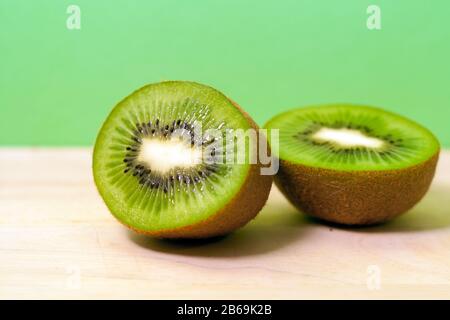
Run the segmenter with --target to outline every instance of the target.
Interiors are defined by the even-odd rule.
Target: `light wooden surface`
[[[174,298],[178,299],[201,298],[287,298],[341,298],[348,299],[371,298],[450,298],[450,152],[443,153],[433,185],[424,200],[407,214],[384,226],[359,229],[341,229],[320,224],[305,217],[288,204],[274,187],[268,203],[258,217],[244,228],[225,238],[211,242],[195,242],[179,243],[148,239],[129,232],[112,218],[96,191],[91,174],[91,149],[0,149],[0,298]]]

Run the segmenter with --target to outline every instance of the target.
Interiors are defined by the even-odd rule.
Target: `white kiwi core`
[[[137,160],[146,164],[152,171],[164,174],[177,167],[186,168],[194,167],[202,161],[202,149],[195,146],[192,146],[178,139],[163,140],[147,138],[142,140],[142,143]]]
[[[368,136],[359,130],[343,128],[329,128],[325,127],[320,129],[312,135],[312,139],[318,142],[328,142],[336,145],[343,148],[362,147],[370,148],[375,149],[379,149],[383,147],[385,143],[383,140],[376,138]]]

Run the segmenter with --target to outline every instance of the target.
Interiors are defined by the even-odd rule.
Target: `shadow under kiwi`
[[[431,186],[429,190],[422,200],[417,205],[407,212],[390,221],[376,225],[366,226],[348,226],[326,222],[316,218],[308,217],[309,222],[324,224],[330,227],[345,230],[359,232],[381,233],[386,232],[410,232],[425,231],[437,229],[442,229],[450,227],[450,187],[439,185]]]
[[[142,247],[161,252],[172,254],[191,256],[210,257],[238,257],[264,254],[281,248],[288,245],[293,242],[298,240],[305,235],[306,218],[302,215],[284,199],[273,199],[277,201],[269,201],[255,219],[250,222],[244,227],[226,236],[205,239],[191,240],[181,239],[177,240],[157,239],[130,231],[128,231],[128,236],[133,242]]]

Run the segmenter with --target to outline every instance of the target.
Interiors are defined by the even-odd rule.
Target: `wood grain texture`
[[[94,186],[91,173],[91,149],[25,149],[0,149],[0,299],[23,298],[151,298],[193,299],[197,298],[276,299],[341,298],[350,299],[373,298],[450,298],[450,152],[442,152],[433,186],[423,200],[408,213],[385,225],[370,228],[344,229],[318,223],[297,212],[275,188],[262,212],[250,224],[231,235],[214,241],[171,242],[151,239],[132,233],[118,223],[108,212]]]

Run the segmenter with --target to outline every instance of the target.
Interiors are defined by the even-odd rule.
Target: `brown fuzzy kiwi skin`
[[[311,167],[280,160],[280,169],[275,179],[275,183],[292,204],[305,213],[317,218],[330,222],[345,225],[371,225],[385,222],[409,210],[425,195],[432,181],[439,155],[439,150],[432,157],[420,164],[397,170],[343,171]]]
[[[138,233],[157,238],[176,239],[196,239],[216,237],[228,234],[245,225],[257,215],[265,204],[269,195],[273,181],[273,176],[267,175],[261,175],[260,170],[262,166],[259,162],[250,165],[250,169],[246,178],[240,190],[227,205],[212,216],[195,224],[172,229],[168,229],[153,231],[138,230],[129,225],[126,226]],[[259,128],[250,116],[238,105],[233,100],[229,99],[236,108],[240,111],[255,130],[259,130]],[[256,145],[259,146],[259,141],[256,141]]]

